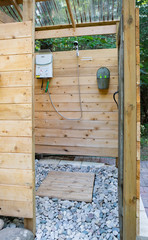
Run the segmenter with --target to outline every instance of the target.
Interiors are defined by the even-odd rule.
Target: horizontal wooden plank
[[[25,137],[30,136],[31,138],[32,134],[32,122],[30,121],[6,121],[6,120],[4,121],[0,120],[0,136],[9,136],[13,137],[22,136],[27,136]]]
[[[48,129],[36,128],[35,131],[35,136],[38,137],[51,137],[68,138],[91,138],[96,139],[100,138],[109,139],[118,139],[118,131],[116,130],[97,130],[72,130],[54,129]]]
[[[33,179],[33,175],[32,170],[24,170],[20,169],[22,170],[14,169],[2,169],[1,167],[0,172],[0,184],[9,185],[15,185],[28,186],[32,186]]]
[[[3,153],[32,153],[32,138],[28,137],[1,137],[0,140],[0,152]]]
[[[0,87],[18,87],[22,86],[20,87],[27,86],[32,86],[32,72],[31,70],[29,71],[18,71],[14,72],[16,71],[10,72],[1,72],[0,75]]]
[[[82,110],[86,112],[96,112],[100,111],[109,112],[113,112],[113,111],[117,112],[117,107],[115,103],[82,103]],[[55,103],[55,106],[58,111],[67,112],[69,111],[70,112],[80,111],[80,104],[79,102],[75,103],[71,103],[71,102],[64,103],[58,102],[59,103]],[[48,110],[50,112],[55,112],[55,111],[51,103],[50,102],[46,103],[42,102],[44,103],[37,102],[36,104],[35,102],[35,111],[38,112],[44,112]]]
[[[27,103],[31,103],[32,101],[32,88],[30,87],[18,87],[16,88],[0,88],[0,103],[11,103],[9,104],[16,103],[23,103],[23,104]]]
[[[102,120],[117,121],[118,119],[118,113],[116,112],[83,112],[82,116],[82,120],[90,120],[97,121]],[[64,118],[60,116],[60,115],[55,112],[35,112],[35,118],[39,119],[54,120],[61,120]],[[80,112],[61,112],[62,115],[67,118],[72,119],[76,119],[76,120],[80,118]]]
[[[95,130],[104,129],[108,130],[107,129],[117,130],[118,126],[118,121],[87,121],[89,120],[83,121],[78,121],[60,120],[55,120],[39,119],[35,119],[35,127],[38,128],[55,129],[73,129],[82,130],[80,129],[89,130],[93,129]]]
[[[53,73],[54,75],[54,77],[77,77],[77,67],[73,67],[69,68],[62,67],[60,68],[55,68]],[[97,65],[99,66],[94,66],[90,68],[86,67],[82,68],[83,67],[79,68],[79,74],[80,78],[82,76],[96,76],[97,70],[102,67],[104,66],[102,65]],[[118,76],[117,66],[110,66],[109,68],[111,76]]]
[[[90,94],[99,94],[99,93],[107,95],[108,93],[112,93],[112,94],[116,91],[117,91],[118,86],[116,84],[114,85],[109,85],[109,89],[99,90],[98,87],[97,82],[96,80],[96,84],[90,85],[80,85],[80,90],[81,94],[85,93]],[[50,94],[66,94],[64,93],[71,94],[78,94],[78,85],[73,86],[67,85],[69,86],[63,86],[57,85],[59,86],[49,87]],[[39,87],[35,89],[35,95],[44,94],[44,90]]]
[[[92,197],[93,189],[95,174],[89,173],[67,172],[57,171],[59,172],[54,171],[50,171],[47,177],[46,177],[37,191],[37,195],[40,196],[57,197],[60,199],[67,199],[77,201],[81,201],[92,202]]]
[[[32,188],[30,186],[26,187],[28,186],[23,186],[7,185],[0,185],[0,200],[4,200],[17,201],[27,201],[32,202],[33,200]]]
[[[54,77],[51,79],[50,80],[49,84],[49,88],[51,87],[58,86],[56,87],[61,86],[59,87],[64,86],[68,86],[66,85],[73,86],[78,86],[78,80],[77,76],[73,77],[69,77],[65,76],[66,77],[62,77],[58,76],[60,77]],[[80,76],[79,81],[80,79],[80,85],[90,85],[95,84],[96,86],[96,80],[97,82],[96,75],[92,75],[90,76]],[[111,76],[110,79],[110,85],[112,84],[116,84],[117,86],[118,82],[118,77],[116,76]],[[37,87],[41,88],[42,83],[42,80],[40,79],[35,79],[35,87]],[[46,81],[43,82],[44,84],[44,88],[46,85]]]
[[[0,200],[0,215],[4,216],[8,216],[9,213],[9,216],[14,217],[33,218],[33,203],[29,201],[19,201],[13,200],[15,201],[4,200]]]
[[[52,30],[36,31],[35,34],[35,39],[40,39],[57,38],[67,37],[80,36],[94,35],[107,34],[115,34],[116,32],[116,25],[108,25],[110,26],[104,25],[106,26],[100,26],[88,27],[82,28],[84,27],[74,28],[76,29],[72,28],[62,29]]]
[[[23,38],[27,37],[31,37],[32,35],[32,30],[31,23],[32,25],[31,21],[27,21],[29,22],[21,22],[6,24],[1,24],[0,27],[0,38],[1,40],[8,39]]]
[[[104,58],[113,58],[118,56],[118,53],[117,48],[112,48],[108,49],[97,49],[83,50],[79,50],[80,55],[79,58],[80,60],[83,56],[85,58],[92,57],[97,60],[99,57],[99,59]],[[76,59],[76,54],[75,50],[71,51],[58,51],[53,53],[53,56],[55,60],[67,59],[71,60],[72,59]]]
[[[0,56],[0,71],[3,72],[11,71],[30,70],[32,69],[32,54],[24,54],[20,55],[16,55],[4,56]]]
[[[32,108],[31,104],[0,104],[0,120],[30,120],[32,119]]]
[[[35,137],[35,143],[40,145],[53,146],[65,146],[78,147],[82,146],[83,147],[97,147],[112,148],[116,148],[118,143],[118,141],[114,139],[88,139],[87,137],[85,138],[68,138],[46,137]]]
[[[81,56],[81,52],[80,51],[80,55],[79,59],[76,58],[76,54],[74,52],[74,57],[70,59],[63,55],[63,59],[61,58],[62,59],[57,58],[59,59],[54,58],[54,54],[53,57],[53,67],[54,69],[58,68],[62,68],[62,67],[66,68],[70,68],[72,67],[77,68],[75,67],[79,66],[79,68],[84,68],[88,67],[89,68],[93,68],[95,66],[103,66],[103,65],[109,68],[115,66],[119,65],[118,64],[117,60],[117,56],[111,57],[109,58],[105,57],[105,56],[100,58],[99,53],[98,51],[98,56],[93,56],[93,54],[89,53],[89,55],[85,57]]]
[[[6,55],[19,54],[23,54],[32,53],[32,42],[31,38],[23,38],[21,39],[15,39],[1,40],[0,49],[0,55]]]
[[[106,103],[104,102],[110,103],[114,103],[113,96],[113,94],[103,94],[99,93],[101,94],[81,94],[81,101],[84,103],[95,103],[99,102]],[[61,102],[79,102],[79,95],[77,94],[61,94],[55,95],[57,94],[52,94],[52,100],[54,103]],[[44,93],[43,95],[35,95],[35,102],[50,102],[50,99],[48,93]]]
[[[32,169],[32,154],[15,153],[0,153],[0,168],[5,169],[3,168],[8,169],[25,169],[23,170],[28,169]]]
[[[114,157],[118,157],[118,149],[116,148],[97,148],[79,147],[64,147],[66,146],[62,147],[52,146],[36,145],[36,153],[46,153],[53,154],[70,155],[80,155],[91,156]]]

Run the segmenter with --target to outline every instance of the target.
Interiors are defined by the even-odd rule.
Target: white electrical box
[[[36,55],[36,78],[52,78],[53,76],[53,58],[52,53],[47,52],[43,52]]]

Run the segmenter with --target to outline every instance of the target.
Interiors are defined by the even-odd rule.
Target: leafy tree
[[[144,124],[148,123],[148,74],[147,76],[148,70],[148,22],[147,24],[148,18],[148,5],[147,1],[143,0],[141,0],[136,2],[137,6],[139,6],[140,18],[140,76],[141,84],[140,82],[141,88],[141,123]],[[148,127],[147,124],[146,126]]]

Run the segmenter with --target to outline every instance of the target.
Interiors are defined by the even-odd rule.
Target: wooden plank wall
[[[40,153],[78,155],[105,156],[114,157],[118,157],[118,118],[117,107],[113,100],[113,93],[117,91],[118,79],[117,49],[101,49],[99,50],[90,50],[80,51],[79,63],[80,83],[81,96],[82,102],[83,116],[80,121],[76,121],[65,120],[56,113],[51,104],[48,95],[41,88],[41,80],[35,80],[35,134],[36,152]],[[69,118],[80,118],[80,111],[78,90],[77,67],[76,51],[70,51],[68,52],[57,52],[53,53],[53,73],[54,77],[50,81],[49,89],[54,103],[58,110],[65,116]],[[111,73],[110,85],[108,91],[98,91],[97,84],[96,75],[98,68],[103,66],[108,67]],[[44,84],[44,89],[46,86],[46,81]]]
[[[33,98],[33,77],[32,73],[33,67],[32,54],[33,50],[32,41],[32,22],[24,22],[22,23],[1,24],[0,27],[0,215],[12,216],[28,218],[33,218],[33,213],[34,203],[33,199],[34,191],[34,163],[33,142],[32,108]]]
[[[139,27],[139,8],[136,8],[136,66],[137,74],[136,79],[137,77],[137,234],[139,234],[139,232],[140,226],[139,228],[140,214],[139,216],[140,212],[140,44]]]

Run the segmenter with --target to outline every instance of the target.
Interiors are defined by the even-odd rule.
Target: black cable
[[[113,98],[117,106],[118,109],[118,102],[116,100],[115,95],[119,93],[119,91],[117,91],[113,94]]]

